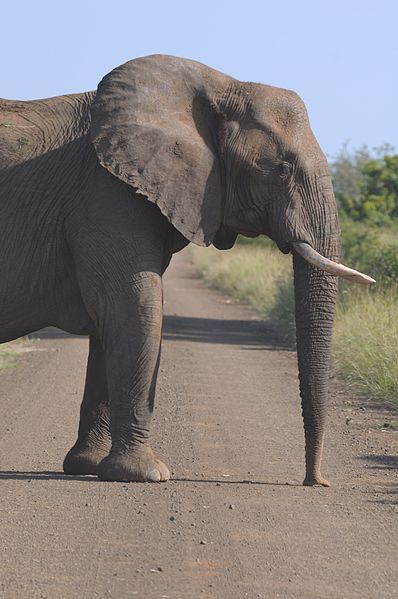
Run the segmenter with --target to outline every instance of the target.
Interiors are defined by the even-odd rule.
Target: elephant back
[[[54,151],[72,142],[77,138],[87,134],[89,127],[90,114],[89,109],[94,96],[93,91],[85,94],[74,94],[40,100],[18,101],[0,99],[0,171],[5,171],[10,168],[17,166]]]

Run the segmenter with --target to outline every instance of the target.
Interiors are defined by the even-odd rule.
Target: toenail
[[[160,474],[159,470],[155,469],[151,470],[148,475],[148,480],[152,481],[153,482],[159,482],[161,477],[160,478]]]

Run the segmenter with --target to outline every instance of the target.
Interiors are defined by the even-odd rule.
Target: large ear
[[[221,225],[224,196],[217,146],[217,117],[212,99],[223,96],[234,80],[197,62],[168,56],[155,55],[130,61],[112,71],[100,82],[92,110],[91,138],[101,165],[114,175],[131,186],[158,206],[167,219],[189,240],[199,245],[210,245]]]

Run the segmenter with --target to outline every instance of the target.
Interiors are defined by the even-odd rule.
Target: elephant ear
[[[169,56],[154,55],[129,61],[106,75],[99,85],[92,110],[91,138],[101,165],[118,178],[157,205],[166,218],[189,240],[199,245],[210,245],[221,225],[224,196],[217,149],[217,116],[215,112],[213,98],[220,97],[234,80],[197,62]]]

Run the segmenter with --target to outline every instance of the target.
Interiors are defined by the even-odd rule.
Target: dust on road
[[[166,277],[164,342],[153,434],[153,446],[169,465],[174,479],[165,484],[127,484],[100,482],[94,477],[67,477],[60,474],[64,455],[75,440],[88,345],[86,339],[55,334],[36,343],[32,352],[23,356],[19,366],[2,374],[0,462],[0,598],[127,598],[158,599],[223,598],[386,598],[395,596],[398,585],[398,530],[397,431],[382,426],[393,414],[334,392],[331,403],[323,472],[335,483],[331,489],[302,487],[304,448],[294,352],[278,346],[269,331],[247,309],[206,288],[194,275],[185,252],[175,257]]]

